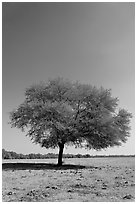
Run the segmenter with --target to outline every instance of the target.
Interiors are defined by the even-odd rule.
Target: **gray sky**
[[[28,3],[3,3],[3,19],[2,38],[3,44],[2,57],[3,63],[2,68],[3,86],[2,84],[3,94],[3,105],[3,148],[20,153],[29,153],[33,152],[40,153],[54,152],[55,151],[43,149],[38,145],[32,144],[30,140],[19,130],[15,128],[11,128],[8,123],[9,119],[9,112],[11,111],[24,101],[24,89],[35,83],[59,76],[75,81],[78,80],[82,83],[89,83],[98,87],[111,88],[113,96],[120,98],[119,107],[124,108],[131,112],[133,115],[131,122],[131,136],[126,144],[121,147],[112,148],[105,151],[97,152],[92,150],[88,151],[82,149],[66,148],[64,153],[71,153],[110,154],[135,154],[135,127],[134,123],[135,107],[135,52],[134,48],[135,44],[134,15],[134,3],[102,3],[92,2],[84,3],[80,2],[76,3],[72,2],[56,3]]]

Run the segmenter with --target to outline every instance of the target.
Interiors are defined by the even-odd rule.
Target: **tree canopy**
[[[25,90],[25,101],[15,110],[10,113],[10,122],[12,127],[16,127],[24,131],[27,129],[27,135],[31,138],[32,142],[40,144],[42,146],[40,147],[53,148],[59,147],[61,151],[59,154],[61,161],[64,145],[73,145],[76,147],[83,147],[91,149],[100,150],[108,147],[119,146],[124,142],[125,143],[130,134],[130,119],[132,116],[126,109],[118,109],[118,98],[112,97],[110,89],[97,88],[88,84],[82,84],[78,82],[72,82],[68,80],[64,80],[63,78],[54,78],[56,79],[51,79],[46,83],[42,82],[39,84],[33,85]]]

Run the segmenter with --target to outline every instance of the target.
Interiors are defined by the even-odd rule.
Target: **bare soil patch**
[[[128,202],[135,201],[135,162],[134,158],[90,158],[88,159],[66,159],[65,164],[61,167],[57,167],[55,163],[51,160],[41,161],[22,161],[20,160],[17,164],[16,160],[3,163],[2,180],[2,186],[3,190],[2,194],[4,202],[62,202],[84,202],[82,201],[90,202],[94,202],[98,201],[103,202]]]

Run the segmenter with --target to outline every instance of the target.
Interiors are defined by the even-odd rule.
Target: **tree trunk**
[[[63,154],[64,144],[60,143],[59,144],[59,149],[58,162],[58,166],[62,166],[62,160]]]

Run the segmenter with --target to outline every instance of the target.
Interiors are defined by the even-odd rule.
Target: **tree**
[[[12,159],[11,153],[6,151],[5,149],[2,149],[2,159]]]
[[[121,109],[118,110],[118,98],[112,97],[111,90],[100,88],[98,89],[90,85],[81,84],[78,82],[73,83],[62,78],[49,79],[48,83],[41,82],[39,85],[33,85],[25,90],[25,101],[15,110],[10,113],[10,121],[11,127],[15,127],[19,128],[23,131],[28,130],[26,135],[30,137],[33,142],[42,146],[40,147],[51,148],[59,147],[58,166],[62,165],[62,158],[64,145],[73,145],[76,147],[83,147],[91,149],[100,150],[108,147],[119,146],[124,142],[125,143],[130,134],[129,133],[130,128],[129,126],[131,115],[127,110]]]

